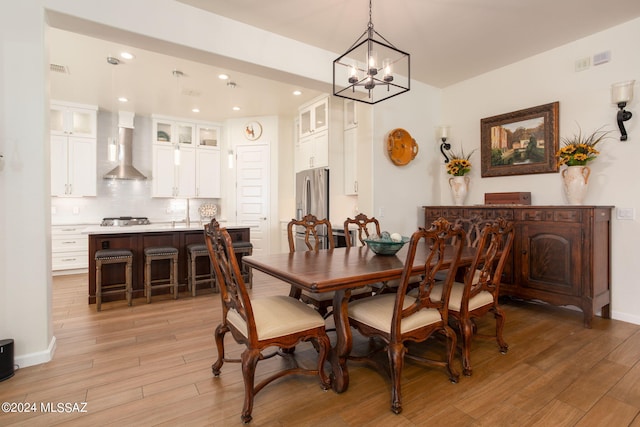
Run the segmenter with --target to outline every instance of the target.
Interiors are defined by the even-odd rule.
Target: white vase
[[[466,176],[454,176],[449,179],[449,183],[453,197],[454,201],[454,205],[459,206],[463,205],[468,193],[468,189],[470,178]]]
[[[590,170],[588,166],[570,166],[562,171],[563,184],[565,193],[567,200],[570,205],[581,205],[587,191],[588,179],[590,174]]]

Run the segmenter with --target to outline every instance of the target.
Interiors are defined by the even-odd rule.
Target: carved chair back
[[[364,239],[368,238],[374,232],[376,236],[381,234],[380,225],[377,219],[374,217],[369,218],[366,214],[360,213],[353,219],[349,217],[344,221],[344,232],[346,239],[346,243],[347,247],[352,246],[350,235],[349,225],[353,225],[357,226],[357,236],[361,245],[365,245]]]
[[[424,308],[435,308],[440,312],[443,324],[447,325],[449,295],[462,251],[465,231],[459,226],[455,226],[442,217],[433,222],[429,229],[420,229],[413,234],[409,243],[409,248],[405,265],[396,294],[395,310],[391,330],[391,342],[401,343],[403,339],[401,332],[401,324],[403,320]],[[411,279],[417,275],[411,272],[418,244],[428,244],[430,248],[429,254],[420,272],[421,280],[411,294],[417,298],[410,306],[405,307],[405,298],[410,284],[415,285]],[[444,288],[439,296],[432,296],[432,291],[442,273],[445,273]]]
[[[307,214],[300,220],[293,219],[288,223],[287,230],[289,249],[291,253],[297,250],[320,250],[321,236],[326,233],[326,237],[329,244],[329,249],[334,249],[335,246],[331,224],[326,218],[318,219],[315,215]],[[304,232],[304,238],[305,248],[296,248],[296,241],[295,237],[296,231],[296,226],[303,228]]]
[[[492,294],[495,306],[497,303],[502,274],[513,244],[514,234],[513,222],[507,221],[503,218],[499,218],[493,221],[485,221],[476,244],[477,250],[474,260],[467,272],[465,279],[465,289],[462,299],[461,310],[468,309],[468,301],[484,290]]]
[[[248,345],[255,344],[257,340],[256,325],[249,296],[236,258],[233,249],[231,237],[226,229],[221,227],[216,219],[212,219],[210,223],[204,225],[205,239],[216,278],[220,291],[223,313],[223,322],[226,322],[227,316],[230,311],[237,313],[247,325],[247,338],[231,329],[235,339]]]

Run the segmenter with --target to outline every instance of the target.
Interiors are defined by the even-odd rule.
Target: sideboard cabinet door
[[[519,282],[524,292],[530,290],[534,292],[538,290],[555,294],[569,295],[579,297],[581,293],[580,281],[581,253],[581,232],[578,226],[543,222],[542,223],[522,224],[519,228],[518,239],[515,243],[517,258],[521,265],[515,269],[520,273]]]

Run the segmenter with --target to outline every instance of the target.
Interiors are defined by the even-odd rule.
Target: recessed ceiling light
[[[229,77],[227,74],[220,74],[219,73],[218,78],[222,80],[226,80],[230,78]]]
[[[123,102],[124,103],[128,102],[128,98],[124,97],[119,97],[118,100],[119,102]]]
[[[303,93],[299,90],[294,90],[293,93],[293,95],[298,96],[302,94]]]
[[[240,107],[236,106],[235,105],[232,109],[234,110],[232,111],[240,111]]]
[[[129,60],[134,58],[134,55],[128,52],[121,52],[120,56],[124,59],[129,59]]]
[[[200,109],[198,108],[194,108],[193,107],[192,112],[197,113],[201,112],[200,111]]]

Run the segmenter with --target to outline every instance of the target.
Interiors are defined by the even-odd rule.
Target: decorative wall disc
[[[387,149],[390,159],[395,165],[402,166],[407,164],[416,157],[418,150],[418,146],[416,142],[406,130],[398,128],[389,132],[386,143],[387,143]]]

